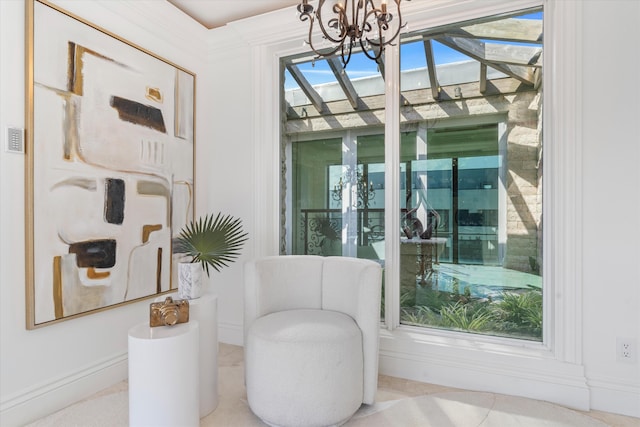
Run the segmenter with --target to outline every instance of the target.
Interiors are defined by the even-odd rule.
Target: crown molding
[[[150,45],[157,45],[159,40],[177,51],[201,57],[208,30],[168,2],[162,2],[150,0],[132,0],[118,1],[102,0],[84,1],[62,0],[50,0],[49,2],[85,20],[137,45],[145,48]]]

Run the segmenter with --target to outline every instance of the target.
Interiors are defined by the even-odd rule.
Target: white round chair
[[[245,378],[249,407],[258,417],[271,426],[304,427],[342,425],[364,404],[374,403],[378,374],[378,343],[380,315],[381,267],[373,261],[339,257],[295,256],[268,257],[245,265]]]

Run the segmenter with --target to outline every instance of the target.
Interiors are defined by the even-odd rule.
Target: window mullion
[[[398,326],[400,317],[399,309],[400,287],[399,279],[400,227],[400,106],[400,53],[399,44],[388,46],[385,51],[385,186],[386,192],[385,205],[385,321],[387,328],[391,330]]]
[[[358,156],[357,149],[357,138],[352,131],[347,130],[343,138],[342,176],[344,177],[344,184],[342,200],[342,232],[341,236],[343,249],[341,254],[348,257],[357,257],[357,180],[353,177],[357,176],[357,160]]]

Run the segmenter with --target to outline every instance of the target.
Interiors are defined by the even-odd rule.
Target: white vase
[[[178,299],[196,299],[201,297],[203,292],[202,279],[202,267],[200,263],[188,263],[180,262],[178,265]]]

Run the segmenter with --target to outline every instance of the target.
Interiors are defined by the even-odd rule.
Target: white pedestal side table
[[[212,294],[204,294],[200,298],[189,300],[190,306],[190,321],[195,320],[200,324],[199,335],[200,379],[200,418],[203,418],[215,410],[218,404],[218,337],[217,314],[217,296]]]
[[[200,379],[200,418],[203,418],[215,410],[218,404],[218,343],[217,304],[218,300],[216,295],[212,294],[204,294],[199,298],[189,300],[190,306],[190,321],[197,321],[199,324],[199,345],[200,369],[199,373]],[[156,302],[164,301],[167,296],[171,296],[174,300],[178,299],[177,293],[172,293],[168,295],[164,295],[155,299]]]
[[[129,360],[129,423],[131,427],[140,426],[195,426],[199,426],[199,328],[197,320],[190,320],[189,322],[169,327],[165,326],[151,328],[147,322],[135,326],[129,330],[128,340]]]

